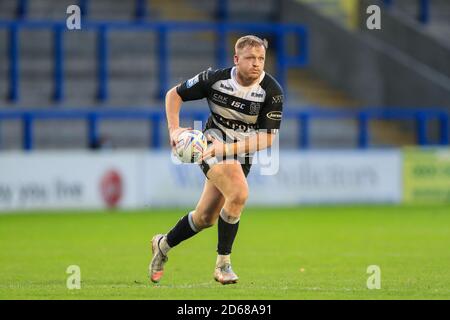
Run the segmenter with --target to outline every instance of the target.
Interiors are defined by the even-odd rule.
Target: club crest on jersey
[[[187,79],[186,86],[187,88],[191,88],[193,86],[197,83],[199,82],[199,75],[196,75],[196,76],[188,80]]]
[[[259,103],[251,102],[250,104],[250,108],[249,112],[251,115],[255,115],[259,114],[260,106],[260,104]]]

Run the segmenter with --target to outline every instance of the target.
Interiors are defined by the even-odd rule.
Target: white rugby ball
[[[198,162],[207,146],[207,139],[201,131],[197,130],[186,130],[181,133],[178,137],[175,149],[176,156],[184,163],[194,163]]]

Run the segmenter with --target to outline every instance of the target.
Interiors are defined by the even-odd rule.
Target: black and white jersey
[[[282,88],[272,76],[264,72],[261,75],[259,80],[255,85],[248,87],[241,86],[236,79],[236,67],[223,69],[213,70],[207,70],[202,72],[181,84],[177,88],[177,92],[183,101],[188,101],[206,98],[211,112],[211,116],[208,122],[212,124],[212,127],[220,129],[223,137],[217,137],[223,140],[225,133],[227,142],[240,141],[250,135],[255,134],[257,130],[266,129],[279,130],[282,116],[283,95]]]

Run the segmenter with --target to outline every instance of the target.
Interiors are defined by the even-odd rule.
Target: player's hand
[[[212,142],[208,148],[204,151],[200,160],[201,161],[205,161],[209,159],[214,157],[221,158],[225,153],[225,144],[211,136],[212,135],[207,135],[206,137],[208,141]]]
[[[173,149],[175,148],[178,140],[178,136],[183,132],[187,130],[192,130],[192,128],[187,128],[177,127],[179,128],[170,129],[169,132],[169,141],[172,148]]]

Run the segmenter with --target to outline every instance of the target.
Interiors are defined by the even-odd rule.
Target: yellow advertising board
[[[403,154],[403,199],[405,203],[450,203],[450,148],[405,148]]]

